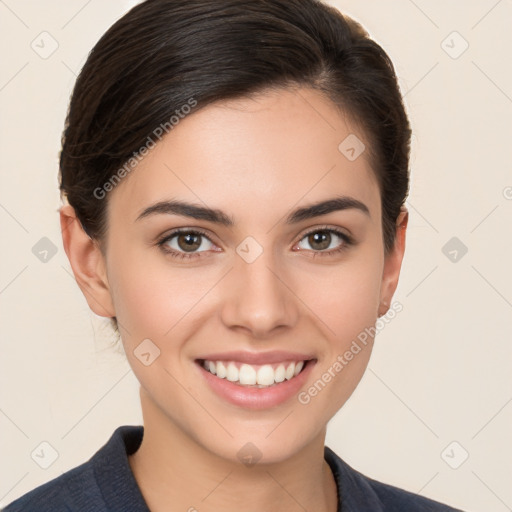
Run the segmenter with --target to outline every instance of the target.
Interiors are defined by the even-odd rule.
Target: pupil
[[[198,243],[199,236],[197,235],[192,234],[188,234],[182,235],[178,237],[178,243],[180,247],[181,248],[187,250],[193,249],[197,249],[200,245],[200,243]],[[184,240],[186,240],[184,244],[180,243]]]
[[[317,248],[321,249],[324,249],[328,247],[330,243],[330,233],[324,231],[320,231],[320,232],[315,233],[311,236],[310,237],[314,243],[318,243],[322,246]],[[311,239],[310,242],[311,244]]]

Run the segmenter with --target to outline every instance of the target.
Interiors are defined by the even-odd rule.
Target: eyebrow
[[[232,217],[220,210],[201,206],[177,200],[172,200],[168,201],[161,201],[146,208],[138,215],[136,222],[147,217],[158,214],[164,214],[184,216],[199,220],[203,220],[229,227],[233,227],[235,223]],[[347,196],[339,196],[334,198],[318,202],[295,210],[286,217],[286,224],[295,224],[302,221],[337,211],[352,209],[359,210],[369,217],[371,217],[368,207],[363,203],[357,199]]]

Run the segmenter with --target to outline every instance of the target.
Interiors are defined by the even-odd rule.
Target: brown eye
[[[332,238],[330,233],[326,231],[318,231],[314,233],[309,235],[308,236],[308,243],[315,249],[320,250],[324,250],[328,248],[330,244]]]
[[[305,234],[299,243],[299,249],[308,249],[308,247],[301,247],[300,244],[305,240],[311,249],[309,252],[313,252],[313,256],[320,255],[329,256],[344,250],[354,243],[350,236],[336,229],[330,228],[318,228]]]
[[[184,258],[201,257],[203,252],[208,252],[214,245],[205,233],[195,230],[190,230],[182,229],[180,230],[176,230],[168,235],[158,242],[158,244],[162,249],[164,251],[171,256],[179,258]]]
[[[194,251],[201,246],[201,241],[202,235],[195,234],[191,233],[184,234],[177,234],[177,241],[179,248],[183,250],[188,252],[190,251]]]

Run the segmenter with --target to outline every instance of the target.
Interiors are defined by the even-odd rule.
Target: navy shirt
[[[144,512],[150,512],[131,470],[127,456],[136,452],[141,443],[144,430],[143,426],[131,426],[125,425],[117,428],[106,444],[97,451],[88,461],[37,487],[14,501],[1,510],[8,512]],[[332,471],[337,484],[338,498],[338,512],[461,512],[461,511],[401,489],[370,479],[349,466],[329,448],[324,446],[324,456]]]

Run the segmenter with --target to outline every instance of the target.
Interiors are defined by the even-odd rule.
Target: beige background
[[[366,475],[471,511],[499,512],[512,510],[512,356],[512,239],[512,70],[512,1],[341,0],[330,2],[361,22],[394,60],[414,130],[408,240],[401,280],[395,297],[405,308],[379,334],[369,368],[352,398],[329,424],[327,445]],[[0,506],[88,459],[104,444],[118,425],[141,423],[137,382],[123,356],[108,348],[112,337],[103,320],[93,315],[75,282],[62,246],[58,221],[57,156],[69,95],[76,76],[97,39],[134,1],[66,0],[0,0],[0,33],[3,63],[0,68],[1,142],[0,220],[2,239],[0,274],[1,335],[0,384]],[[58,453],[58,459],[44,470],[30,456],[46,440]],[[57,253],[43,263],[31,250],[44,236],[54,243]],[[469,249],[465,255],[451,253],[442,247],[454,236]],[[59,44],[53,54],[41,56],[43,37],[45,52]]]

